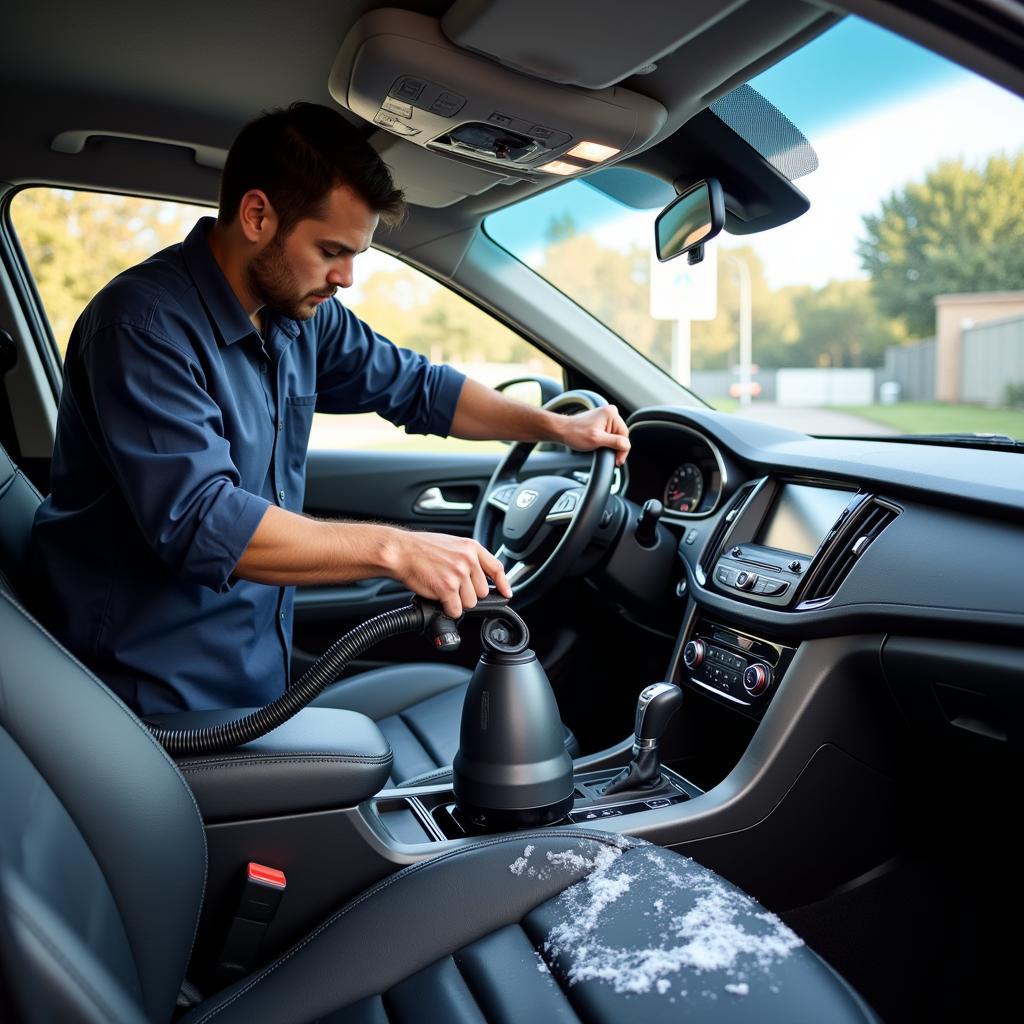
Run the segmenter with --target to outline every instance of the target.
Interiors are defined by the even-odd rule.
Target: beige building
[[[955,402],[961,401],[962,383],[962,336],[965,329],[989,322],[1024,315],[1024,291],[995,292],[938,295],[935,299],[936,317],[936,341],[935,396],[938,401]]]

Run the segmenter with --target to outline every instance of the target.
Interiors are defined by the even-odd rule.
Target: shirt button
[[[281,610],[280,615],[280,620],[283,622],[285,619],[285,612]]]
[[[277,429],[279,432],[283,430],[284,426],[283,420],[279,419],[277,423]]]
[[[278,494],[279,499],[282,504],[285,500],[285,492],[284,490],[280,490]]]
[[[267,370],[267,366],[266,363],[261,363],[260,366],[260,372],[264,374],[266,374]]]

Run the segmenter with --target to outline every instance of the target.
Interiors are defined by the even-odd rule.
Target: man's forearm
[[[270,505],[235,568],[235,575],[249,580],[281,586],[288,585],[349,582],[374,576],[391,575],[393,570],[396,529],[382,525],[317,521]]]
[[[472,440],[544,441],[558,440],[559,415],[508,398],[471,378],[466,378],[460,395],[450,433],[457,437]]]
[[[419,596],[440,602],[449,616],[457,618],[489,592],[488,576],[504,597],[512,596],[502,564],[496,557],[469,538],[408,530],[376,524],[318,521],[269,506],[233,573],[248,580],[277,586],[340,583],[381,576],[396,579]]]
[[[604,406],[570,416],[550,412],[510,399],[468,377],[464,383],[456,408],[451,429],[453,435],[470,440],[553,441],[565,444],[577,451],[589,451],[605,447],[616,451],[616,465],[622,465],[629,451],[628,430],[615,406]]]

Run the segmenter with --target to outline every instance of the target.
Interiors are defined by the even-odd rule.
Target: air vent
[[[881,499],[873,497],[863,502],[856,510],[851,519],[816,561],[813,574],[808,581],[797,610],[807,610],[824,606],[832,599],[858,559],[887,526],[898,516],[901,509]]]
[[[710,575],[725,541],[726,537],[743,506],[762,481],[759,480],[745,484],[739,488],[727,505],[724,513],[719,520],[703,551],[699,562],[699,566],[706,580]]]

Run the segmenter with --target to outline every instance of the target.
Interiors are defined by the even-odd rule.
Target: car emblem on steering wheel
[[[524,489],[517,494],[515,501],[516,508],[525,509],[531,506],[538,496],[539,492],[531,489]]]

